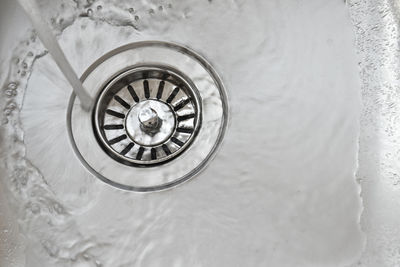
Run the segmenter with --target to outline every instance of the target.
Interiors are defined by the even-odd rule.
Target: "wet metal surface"
[[[1,209],[1,218],[7,218],[6,229],[0,233],[7,266],[23,261],[32,266],[366,266],[395,266],[399,264],[397,251],[400,246],[397,210],[399,169],[397,165],[398,109],[399,98],[396,93],[398,85],[398,6],[392,1],[349,1],[347,6],[341,1],[184,1],[180,2],[146,1],[132,5],[131,1],[78,3],[40,0],[45,19],[50,22],[75,70],[81,74],[104,53],[128,43],[147,40],[161,40],[179,43],[194,49],[207,58],[218,71],[228,90],[231,107],[231,120],[222,148],[210,166],[195,179],[177,188],[159,193],[140,194],[119,190],[102,183],[85,169],[75,155],[68,138],[65,119],[71,88],[34,35],[26,34],[21,44],[13,43],[15,49],[12,57],[7,53],[1,66],[7,75],[0,76],[3,93],[0,103],[5,107],[1,117],[1,175],[5,196],[13,200],[13,206]],[[359,179],[362,187],[363,205],[361,201]],[[357,52],[360,63],[357,67]]]

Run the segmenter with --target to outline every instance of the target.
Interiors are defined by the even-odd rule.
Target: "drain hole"
[[[122,155],[126,155],[133,147],[135,145],[134,143],[130,143],[129,145],[124,148],[121,152]]]
[[[151,158],[152,160],[156,160],[157,159],[156,150],[157,149],[153,148],[151,150]]]
[[[183,142],[178,139],[174,137],[173,138],[172,136],[171,141],[180,146],[183,146],[184,144],[184,142]]]
[[[189,128],[177,128],[176,132],[177,130],[177,132],[190,134],[193,133],[193,129]]]
[[[138,160],[141,160],[144,152],[145,150],[145,148],[144,147],[140,147],[138,152],[136,156],[137,161]]]
[[[124,107],[129,110],[131,107],[129,104],[120,97],[117,95],[116,96],[115,94],[114,99]]]
[[[122,135],[120,136],[115,138],[111,140],[109,140],[109,144],[112,145],[117,143],[127,138],[127,137],[126,135]]]
[[[180,89],[179,87],[176,87],[169,97],[166,102],[169,103],[173,102],[172,101],[178,93]]]
[[[149,84],[147,80],[146,79],[143,83],[144,89],[145,98],[148,99],[150,97],[150,93]]]
[[[128,85],[127,88],[130,94],[135,102],[139,102],[139,98],[136,93],[134,89],[131,85]]]
[[[175,106],[174,107],[174,111],[176,112],[181,109],[189,103],[190,103],[190,99],[188,98],[184,100],[183,100],[180,102]]]
[[[165,143],[163,146],[162,144],[162,147],[166,155],[170,155],[171,153],[171,152],[168,147],[167,145],[166,147]]]
[[[189,115],[180,116],[177,118],[178,122],[179,122],[191,119],[195,117],[195,114],[187,114]]]
[[[106,113],[115,117],[124,119],[125,117],[125,115],[121,113],[111,110],[107,109],[106,112]]]
[[[125,127],[121,124],[116,124],[118,125],[105,125],[104,124],[103,129],[108,130],[117,130],[122,129]]]
[[[164,90],[165,82],[163,81],[162,80],[159,84],[158,92],[157,93],[157,97],[155,98],[159,99],[162,98],[163,90]]]

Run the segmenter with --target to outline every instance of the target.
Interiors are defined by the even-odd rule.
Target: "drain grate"
[[[201,123],[200,98],[195,87],[188,82],[181,74],[169,67],[163,66],[142,66],[125,71],[113,79],[109,83],[100,94],[96,103],[94,115],[94,126],[99,141],[105,152],[121,163],[129,165],[140,165],[149,166],[166,162],[175,158],[188,147],[196,135]]]

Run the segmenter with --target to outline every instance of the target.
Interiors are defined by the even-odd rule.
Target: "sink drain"
[[[199,129],[201,121],[201,112],[200,97],[196,89],[178,71],[166,66],[141,66],[124,72],[112,80],[101,93],[96,104],[94,115],[95,132],[105,152],[115,159],[124,164],[149,166],[166,162],[175,158],[189,146]]]
[[[92,64],[81,78],[84,86],[92,98],[97,100],[91,113],[82,109],[78,98],[72,93],[69,103],[67,115],[68,131],[73,149],[84,166],[94,175],[110,185],[123,189],[141,192],[163,190],[180,184],[195,176],[211,161],[222,140],[227,126],[228,108],[226,94],[221,80],[209,63],[202,57],[190,49],[176,44],[154,41],[129,44],[111,51]]]

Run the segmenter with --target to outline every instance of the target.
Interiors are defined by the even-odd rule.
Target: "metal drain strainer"
[[[150,41],[130,44],[116,49],[100,58],[82,76],[83,85],[96,102],[92,112],[85,112],[81,107],[78,99],[72,94],[69,104],[67,119],[70,140],[78,158],[91,173],[107,183],[122,189],[144,192],[166,189],[186,181],[200,172],[212,158],[220,144],[226,129],[228,112],[226,95],[222,82],[209,63],[195,52],[185,47],[165,42]]]
[[[118,161],[128,165],[142,165],[147,166],[164,163],[175,158],[187,148],[198,132],[201,122],[201,101],[196,88],[176,71],[166,66],[143,66],[131,69],[120,74],[109,83],[101,93],[96,103],[94,114],[95,131],[105,152]]]

